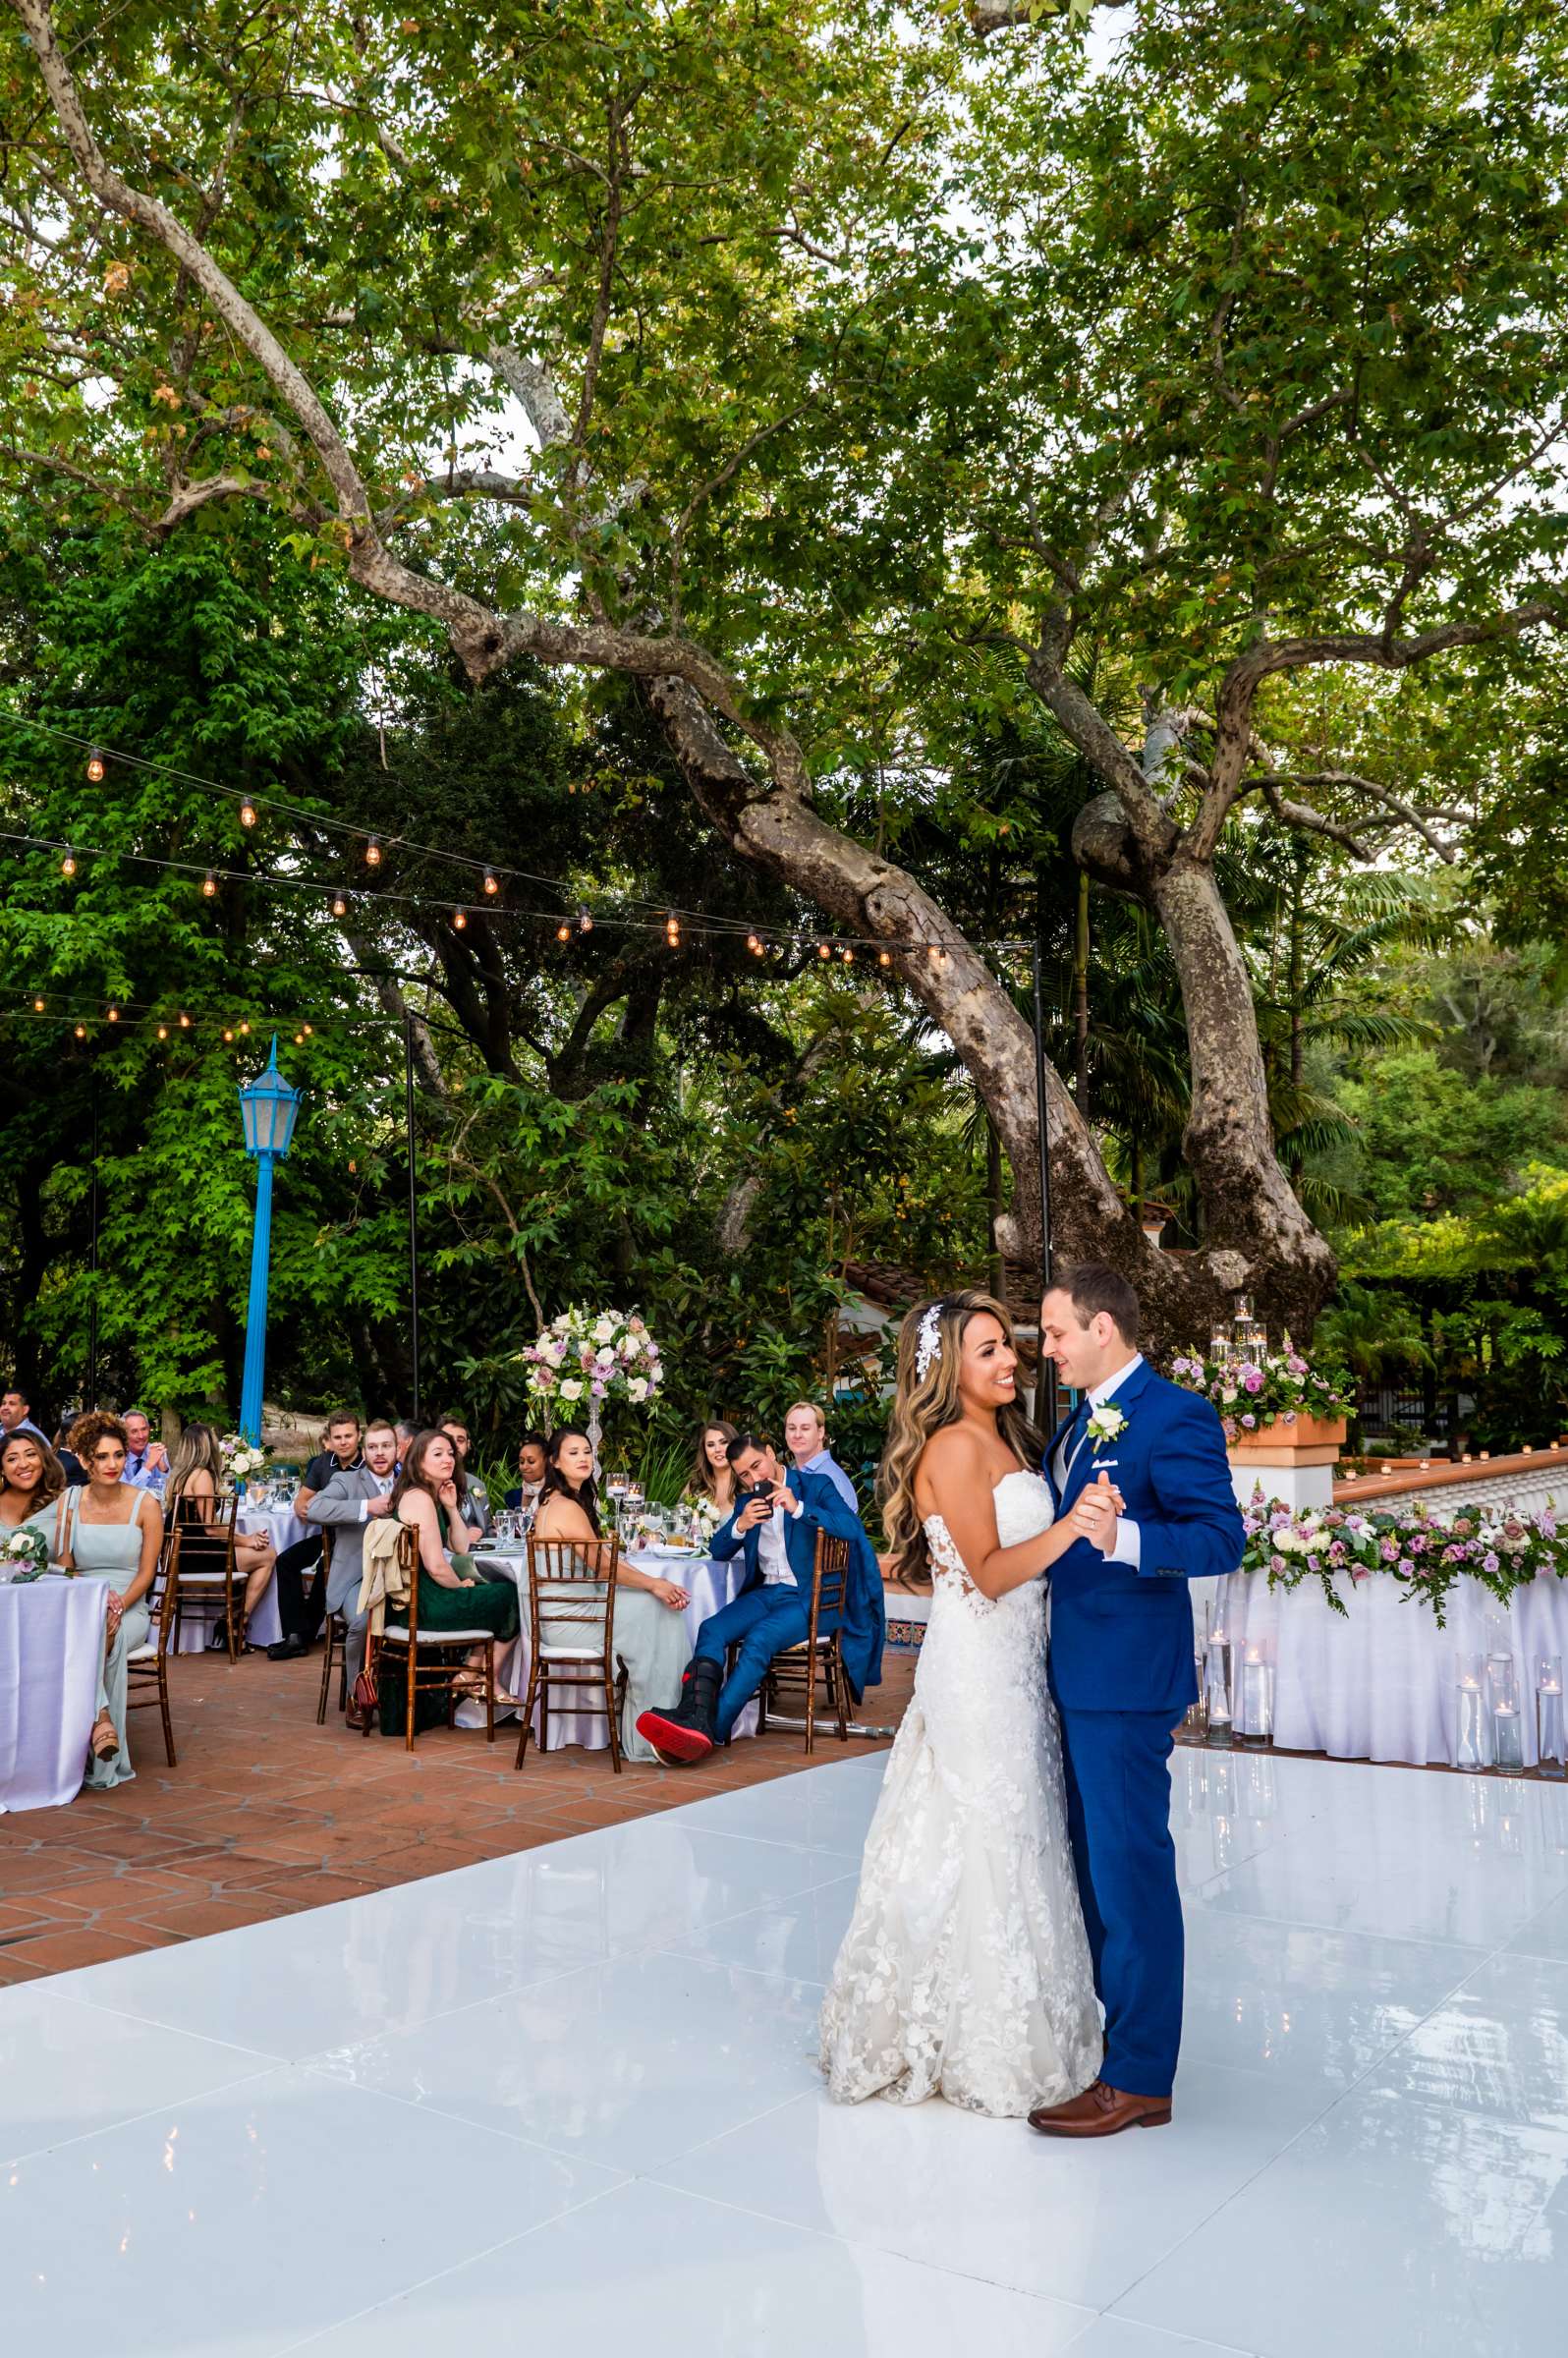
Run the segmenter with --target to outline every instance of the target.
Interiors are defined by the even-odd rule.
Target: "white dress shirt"
[[[758,1563],[765,1585],[799,1587],[788,1560],[784,1530],[785,1510],[781,1503],[775,1506],[768,1521],[756,1527]],[[797,1518],[803,1510],[801,1502],[797,1501],[791,1519]]]
[[[1105,1559],[1120,1562],[1137,1571],[1141,1565],[1141,1530],[1137,1522],[1121,1515],[1117,1520],[1114,1543]],[[1135,1353],[1122,1367],[1088,1391],[1091,1418],[1097,1408],[1106,1403],[1144,1362],[1143,1353]],[[1071,1459],[1059,1467],[1058,1488],[1064,1487],[1067,1474],[1089,1438],[1087,1428],[1079,1436]],[[1114,1466],[1106,1470],[1114,1474]]]

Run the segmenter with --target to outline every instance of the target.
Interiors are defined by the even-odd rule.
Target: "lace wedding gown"
[[[868,1835],[856,1906],[821,2011],[821,2058],[832,2098],[854,2103],[875,2095],[910,2105],[938,2093],[954,2105],[1013,2117],[1078,2094],[1095,2078],[1101,2056],[1100,2021],[1067,1834],[1059,1727],[1045,1677],[1044,1583],[1036,1580],[990,1601],[971,1584],[942,1518],[926,1519],[934,1593],[911,1704],[889,1758],[880,1801]],[[1016,1545],[1048,1528],[1054,1506],[1041,1477],[1018,1470],[994,1488],[999,1544]]]

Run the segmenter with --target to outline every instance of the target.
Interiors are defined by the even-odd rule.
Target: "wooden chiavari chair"
[[[346,1651],[349,1619],[341,1612],[324,1609],[325,1655],[319,1691],[316,1724],[325,1724],[333,1670],[337,1668],[339,1675],[338,1709],[341,1715],[347,1709]],[[335,1536],[332,1527],[322,1527],[322,1556],[318,1576],[322,1584],[322,1597],[326,1595]]]
[[[814,1584],[808,1639],[775,1656],[763,1680],[758,1699],[758,1735],[766,1730],[768,1706],[781,1707],[786,1695],[805,1696],[805,1753],[814,1750],[815,1699],[819,1679],[824,1701],[835,1719],[838,1741],[848,1743],[850,1691],[839,1640],[851,1562],[851,1544],[818,1531],[816,1538]],[[824,1635],[819,1624],[831,1618],[833,1625]]]
[[[235,1537],[238,1496],[232,1493],[210,1499],[180,1497],[170,1501],[168,1513],[168,1556],[164,1579],[175,1588],[175,1645],[188,1610],[209,1627],[222,1624],[231,1664],[238,1660],[243,1635],[243,1581],[236,1581]]]
[[[169,1547],[159,1553],[163,1567],[155,1582],[151,1629],[148,1641],[127,1656],[127,1710],[160,1708],[168,1766],[177,1766],[169,1694],[168,1659],[178,1621],[178,1548]]]
[[[613,1771],[622,1772],[620,1719],[628,1673],[614,1654],[614,1613],[619,1565],[619,1540],[574,1541],[529,1538],[530,1674],[516,1762],[523,1768],[536,1706],[539,1716],[538,1750],[547,1750],[549,1711],[557,1694],[574,1698],[568,1708],[607,1718]]]
[[[445,1688],[448,1725],[452,1722],[458,1699],[458,1682],[471,1670],[465,1656],[476,1644],[484,1647],[483,1687],[487,1742],[495,1739],[495,1688],[493,1670],[493,1633],[486,1628],[447,1629],[419,1626],[419,1595],[422,1572],[419,1557],[418,1535],[412,1526],[402,1527],[397,1552],[409,1586],[409,1617],[407,1627],[387,1621],[367,1649],[367,1661],[379,1692],[385,1665],[381,1657],[391,1648],[394,1659],[402,1659],[406,1678],[406,1750],[415,1749],[417,1695]],[[461,1650],[456,1660],[450,1658],[454,1649]]]

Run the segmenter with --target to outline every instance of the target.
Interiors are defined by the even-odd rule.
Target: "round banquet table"
[[[1458,1652],[1484,1654],[1500,1646],[1514,1653],[1521,1685],[1524,1760],[1536,1766],[1535,1693],[1538,1661],[1548,1655],[1568,1657],[1568,1580],[1544,1573],[1516,1592],[1507,1609],[1479,1582],[1462,1576],[1448,1596],[1445,1628],[1439,1629],[1429,1605],[1394,1578],[1375,1574],[1359,1583],[1334,1576],[1349,1618],[1334,1613],[1314,1576],[1291,1592],[1269,1590],[1266,1573],[1236,1573],[1225,1586],[1225,1627],[1232,1642],[1238,1733],[1245,1732],[1241,1707],[1242,1668],[1252,1648],[1274,1666],[1274,1744],[1283,1749],[1322,1752],[1332,1757],[1417,1765],[1452,1762]]]
[[[242,1504],[236,1517],[238,1530],[266,1532],[279,1554],[319,1528],[305,1524],[291,1506],[265,1507]],[[249,1635],[252,1645],[260,1647],[279,1641],[283,1635],[275,1581],[269,1581],[251,1619]],[[179,1651],[187,1654],[204,1651],[213,1623],[208,1615],[182,1623]]]
[[[700,1623],[734,1599],[746,1577],[743,1555],[722,1562],[709,1557],[667,1559],[637,1550],[624,1559],[639,1569],[686,1589],[690,1601],[679,1616],[643,1590],[619,1588],[616,1600],[616,1652],[623,1633],[635,1625],[647,1644],[639,1646],[640,1665],[657,1691],[646,1691],[637,1677],[630,1679],[622,1718],[622,1749],[626,1759],[652,1761],[652,1750],[636,1732],[635,1719],[646,1707],[673,1704]],[[511,1693],[526,1694],[530,1660],[527,1546],[476,1551],[475,1568],[488,1578],[511,1577],[519,1589],[521,1635],[506,1660],[503,1676]],[[604,1713],[556,1708],[550,1713],[550,1749],[576,1744],[594,1751],[608,1748],[608,1731]],[[483,1705],[470,1701],[458,1707],[456,1725],[474,1728],[484,1726]],[[733,1733],[738,1737],[756,1734],[758,1709],[754,1702],[742,1714]]]
[[[47,1575],[32,1583],[0,1582],[0,1813],[65,1805],[77,1795],[84,1780],[104,1653],[110,1584],[106,1580]]]

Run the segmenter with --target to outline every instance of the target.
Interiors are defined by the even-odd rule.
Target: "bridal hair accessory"
[[[919,1325],[915,1366],[916,1381],[924,1380],[931,1365],[942,1356],[939,1330],[940,1305],[933,1303],[923,1316]]]

